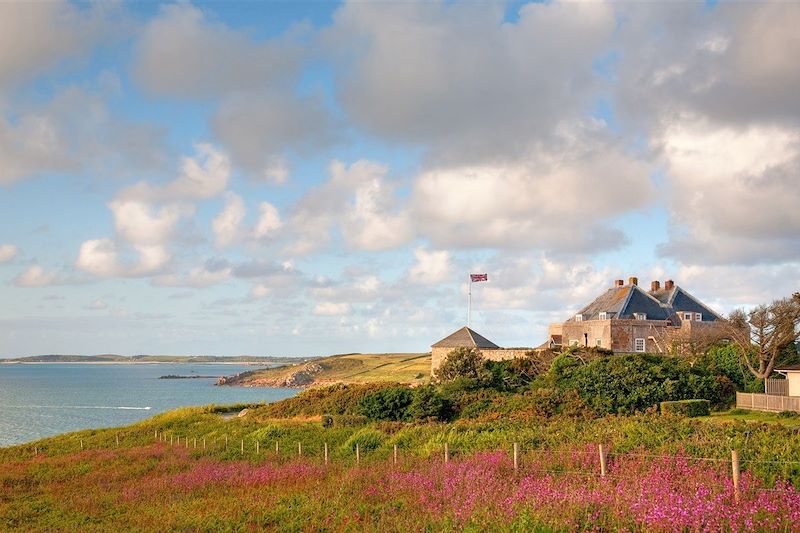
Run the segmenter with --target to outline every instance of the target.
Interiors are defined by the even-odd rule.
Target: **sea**
[[[230,386],[215,386],[218,377],[264,367],[230,364],[154,363],[116,364],[56,363],[39,363],[35,364],[0,364],[0,447],[18,444],[62,433],[86,429],[127,425],[178,407],[246,402],[272,402],[295,395],[298,390],[285,388],[250,388]],[[163,375],[210,376],[214,378],[178,379],[158,379]]]

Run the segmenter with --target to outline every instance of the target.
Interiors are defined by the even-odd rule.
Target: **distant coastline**
[[[107,365],[158,364],[215,364],[247,366],[283,365],[308,362],[314,358],[306,357],[268,356],[186,356],[146,355],[125,356],[113,354],[91,355],[69,355],[52,354],[13,358],[0,358],[0,365],[7,364],[98,364]]]

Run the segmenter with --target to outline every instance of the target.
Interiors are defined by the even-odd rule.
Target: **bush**
[[[684,360],[651,354],[627,354],[600,358],[584,365],[569,355],[561,356],[554,362],[550,378],[554,386],[565,390],[574,389],[587,405],[600,415],[619,413],[624,414],[642,411],[661,402],[706,397],[716,406],[725,405],[728,400],[722,396],[722,384],[704,368],[692,367]]]
[[[453,350],[449,352],[442,364],[435,371],[434,376],[436,380],[442,382],[451,381],[460,378],[476,379],[479,382],[486,382],[491,379],[491,375],[486,366],[486,362],[481,353],[477,349],[461,347]]]
[[[689,400],[670,401],[660,402],[661,414],[671,414],[689,417],[706,416],[710,416],[710,401],[703,399],[687,399]]]
[[[403,420],[407,418],[408,414],[408,409],[414,398],[414,393],[410,388],[403,386],[394,386],[394,387],[383,389],[365,396],[358,403],[358,413],[372,420]]]
[[[342,445],[342,449],[346,451],[354,451],[357,443],[358,444],[360,452],[367,452],[379,448],[387,438],[387,435],[377,430],[368,428],[364,428],[354,434]]]
[[[408,408],[407,414],[409,418],[416,420],[423,420],[430,419],[443,420],[447,418],[448,412],[448,404],[434,386],[429,385],[419,387],[415,389],[413,399]]]

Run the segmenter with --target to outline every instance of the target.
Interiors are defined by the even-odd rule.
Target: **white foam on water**
[[[32,409],[99,409],[122,410],[151,410],[149,406],[144,407],[130,406],[59,406],[37,405],[12,405],[4,407]]]

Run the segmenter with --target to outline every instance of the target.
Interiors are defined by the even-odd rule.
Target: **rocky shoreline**
[[[314,363],[306,363],[301,365],[295,370],[276,378],[258,377],[253,377],[258,371],[248,371],[239,373],[232,376],[226,376],[220,377],[216,384],[220,386],[229,385],[251,387],[301,388],[307,387],[316,383],[315,376],[321,372],[323,368],[320,364]]]

